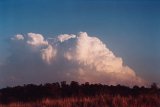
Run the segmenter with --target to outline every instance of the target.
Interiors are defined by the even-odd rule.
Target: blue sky
[[[86,31],[89,35],[96,36],[102,40],[116,55],[122,57],[125,63],[135,70],[139,75],[143,76],[150,75],[151,80],[155,81],[155,76],[160,74],[160,11],[160,0],[97,0],[0,0],[0,60],[4,60],[7,55],[9,55],[8,47],[9,38],[13,37],[12,36],[20,33],[25,34],[29,32],[39,33],[44,35],[48,37],[66,33],[69,34],[76,34],[81,31]]]

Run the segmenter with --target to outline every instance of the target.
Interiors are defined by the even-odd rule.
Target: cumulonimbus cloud
[[[28,35],[17,35],[12,38],[13,42],[17,42],[13,45],[16,47],[20,47],[22,48],[17,48],[15,52],[12,47],[11,56],[7,59],[9,63],[6,63],[6,67],[3,67],[3,71],[10,72],[3,74],[7,76],[8,80],[3,79],[3,81],[7,81],[7,83],[11,82],[8,77],[14,77],[15,84],[20,84],[30,82],[36,83],[42,81],[40,82],[64,81],[62,80],[70,81],[74,80],[80,82],[86,82],[111,84],[113,85],[120,84],[133,86],[134,85],[144,85],[144,80],[137,76],[135,72],[128,66],[123,64],[122,58],[115,56],[113,52],[109,49],[107,47],[101,40],[96,37],[89,36],[86,32],[81,32],[77,35],[69,34],[64,34],[60,35],[56,38],[52,39],[45,39],[43,35],[39,34],[31,33],[26,34]],[[14,62],[13,59],[17,59]]]

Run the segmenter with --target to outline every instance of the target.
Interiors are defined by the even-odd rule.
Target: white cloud
[[[67,34],[63,34],[61,35],[60,35],[57,37],[60,42],[63,42],[72,38],[76,38],[76,35],[70,34],[72,35]]]
[[[71,35],[67,34],[59,35],[56,39],[58,38],[58,42],[54,39],[45,39],[42,34],[28,33],[27,38],[22,38],[24,39],[22,44],[17,46],[28,47],[26,48],[19,48],[15,51],[13,51],[11,57],[7,59],[12,63],[10,63],[4,67],[2,71],[5,71],[6,68],[8,73],[9,71],[11,77],[15,76],[15,83],[26,82],[29,78],[34,77],[29,81],[33,82],[37,81],[46,82],[62,81],[64,80],[69,81],[76,80],[74,81],[84,82],[88,81],[89,82],[97,83],[114,84],[112,85],[120,84],[133,86],[134,85],[144,85],[145,81],[136,75],[135,71],[126,65],[123,64],[122,58],[115,56],[113,52],[109,49],[107,47],[101,40],[96,37],[91,37],[85,32],[81,32],[77,35]],[[6,74],[6,78],[9,78],[9,74]],[[32,49],[32,47],[36,48],[36,51]],[[14,58],[16,61],[11,62]],[[5,80],[5,76],[1,77]],[[7,81],[11,79],[6,79]],[[15,48],[11,49],[14,50]],[[22,39],[17,39],[20,40]],[[10,83],[12,82],[7,82]]]
[[[32,33],[28,33],[28,38],[30,39],[26,42],[29,44],[35,46],[48,45],[48,41],[44,40],[44,39],[43,35],[39,34]]]
[[[14,37],[10,39],[14,40],[24,40],[24,36],[20,34],[18,34]]]
[[[111,82],[111,85],[114,81],[116,85],[117,83],[126,84],[142,84],[143,82],[140,78],[136,76],[135,72],[130,68],[127,66],[125,66],[124,67],[122,58],[118,57],[115,56],[112,51],[111,51],[107,48],[105,44],[102,43],[99,39],[95,37],[91,37],[85,32],[81,32],[78,36],[77,40],[76,41],[76,45],[73,47],[75,48],[71,47],[75,50],[68,50],[64,56],[69,60],[72,61],[76,62],[81,65],[81,67],[79,73],[84,75],[82,77],[82,79],[79,75],[81,82],[84,78],[84,80],[87,80],[87,77],[90,81],[99,82],[105,82],[105,81],[110,84]],[[103,78],[105,78],[105,80],[100,80]],[[99,75],[100,73],[100,77]]]
[[[50,64],[51,63],[51,59],[52,61],[53,59],[56,55],[57,51],[56,53],[56,49],[52,49],[54,48],[50,45],[47,45],[49,46],[45,49],[42,49],[41,51],[41,55],[43,60]]]

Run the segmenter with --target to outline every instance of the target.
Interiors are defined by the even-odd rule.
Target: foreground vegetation
[[[5,88],[0,90],[0,107],[160,107],[160,89],[154,84],[149,88],[135,86],[131,88],[124,86],[119,85],[115,86],[110,86],[98,84],[91,84],[87,83],[79,85],[78,82],[72,81],[71,84],[66,84],[65,80],[64,82],[61,82],[61,84],[57,83],[48,84],[42,85],[35,85],[31,84],[22,86],[12,87]]]
[[[81,98],[75,97],[66,98],[56,99],[47,99],[47,98],[40,101],[30,102],[14,102],[7,104],[1,104],[0,107],[159,107],[160,105],[159,96],[155,95],[156,96],[147,96],[149,95],[143,96],[141,95],[136,97],[130,96],[124,96],[116,95],[118,96],[102,95],[97,95],[99,96],[91,97],[85,97]]]

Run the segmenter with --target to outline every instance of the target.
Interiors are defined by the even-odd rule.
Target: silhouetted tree
[[[157,90],[158,88],[157,84],[156,83],[152,83],[151,86],[151,88]]]

